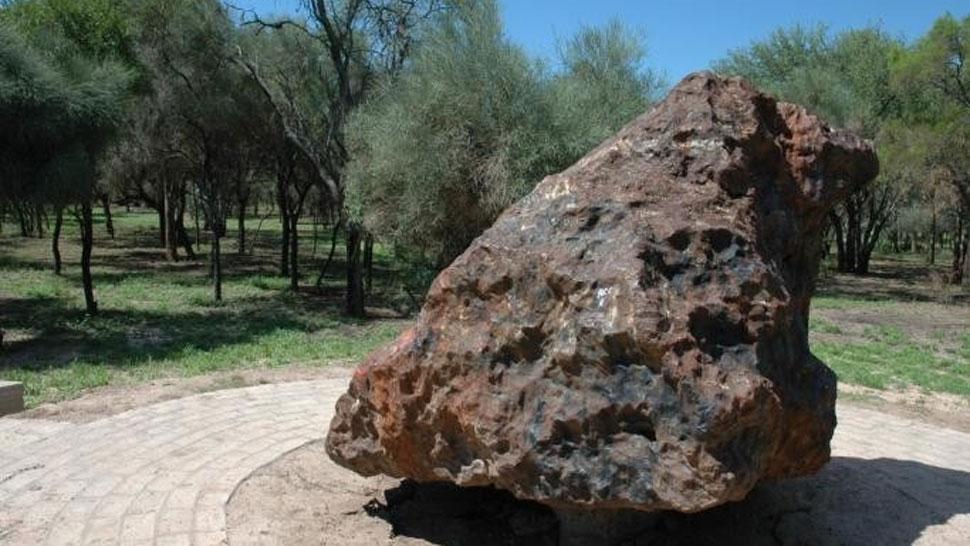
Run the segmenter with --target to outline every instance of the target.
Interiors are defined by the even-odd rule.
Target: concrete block
[[[18,382],[0,381],[0,416],[22,412],[24,409],[24,388],[22,383]]]

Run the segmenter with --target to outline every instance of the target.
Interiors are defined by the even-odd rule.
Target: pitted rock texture
[[[849,134],[828,128],[799,106],[778,103],[741,80],[700,73],[689,76],[660,104],[563,173],[545,178],[528,197],[515,204],[433,283],[417,325],[362,364],[338,405],[326,444],[334,461],[363,475],[379,474],[472,486],[491,485],[560,508],[698,511],[744,497],[758,481],[814,473],[828,461],[835,418],[836,376],[808,351],[807,334],[809,304],[820,256],[820,234],[827,212],[843,197],[878,174],[878,163],[871,145]]]

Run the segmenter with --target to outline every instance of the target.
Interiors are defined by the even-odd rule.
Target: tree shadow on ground
[[[312,334],[319,332],[338,332],[350,336],[354,326],[364,325],[362,321],[333,312],[321,317],[287,294],[250,298],[224,306],[203,307],[191,310],[158,312],[127,309],[102,309],[96,317],[87,317],[84,310],[52,297],[0,298],[0,325],[12,332],[30,332],[25,336],[6,340],[0,359],[0,369],[45,369],[69,366],[77,359],[87,357],[114,367],[123,367],[176,356],[187,351],[210,351],[220,347],[246,343],[279,330],[297,331]]]
[[[421,539],[443,546],[457,546],[466,544],[495,545],[591,544],[700,546],[711,545],[860,545],[903,546],[924,537],[941,544],[955,541],[954,530],[931,529],[961,515],[962,533],[970,533],[970,474],[905,460],[836,457],[825,469],[815,476],[759,486],[743,501],[696,514],[622,512],[589,518],[598,528],[574,529],[569,536],[561,536],[554,512],[545,506],[516,500],[505,492],[480,488],[464,489],[448,485],[405,482],[399,487],[385,491],[385,503],[372,502],[366,508],[371,515],[388,521],[397,535]],[[606,528],[620,539],[604,539],[602,531]]]
[[[946,284],[941,279],[950,272],[949,266],[942,262],[933,266],[908,260],[889,257],[883,257],[873,261],[870,272],[866,275],[841,274],[830,271],[823,272],[818,281],[818,295],[871,301],[951,303],[957,304],[970,302],[970,290],[963,286]]]

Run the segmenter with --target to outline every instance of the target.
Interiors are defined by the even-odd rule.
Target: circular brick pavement
[[[336,399],[346,389],[346,377],[318,381],[271,385],[209,393],[148,406],[80,426],[0,418],[0,544],[224,544],[226,540],[226,504],[238,484],[252,472],[289,451],[324,436]],[[833,449],[834,455],[864,459],[896,459],[970,473],[970,435],[850,406],[841,406]],[[970,514],[955,514],[934,535],[970,544]]]
[[[323,436],[335,399],[346,389],[346,378],[330,380],[274,385],[216,392],[160,403],[83,425],[57,428],[46,438],[13,446],[0,445],[0,544],[225,544],[225,506],[235,487],[251,472],[292,449]],[[5,419],[23,428],[30,422]]]

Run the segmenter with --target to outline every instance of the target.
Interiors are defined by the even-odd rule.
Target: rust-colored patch
[[[338,406],[326,444],[333,460],[357,472],[470,485],[494,485],[520,497],[562,507],[666,509],[694,512],[744,497],[759,480],[810,474],[826,463],[834,425],[835,376],[807,350],[807,311],[819,262],[820,231],[827,213],[845,195],[877,174],[878,165],[871,145],[849,134],[828,128],[798,106],[777,103],[744,82],[700,72],[682,81],[666,100],[564,172],[543,180],[531,194],[512,207],[434,282],[417,326],[363,364]]]

